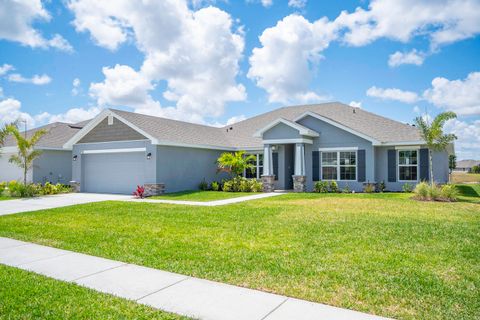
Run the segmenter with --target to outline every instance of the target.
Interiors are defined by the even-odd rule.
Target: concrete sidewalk
[[[217,320],[285,320],[289,319],[304,320],[324,319],[333,320],[362,320],[385,319],[380,317],[354,311],[245,288],[196,278],[78,253],[0,237],[0,263],[35,272],[52,278],[72,282],[102,292],[111,294],[128,299],[166,311],[201,319]]]
[[[175,204],[197,206],[219,206],[237,203],[253,200],[271,197],[278,196],[284,194],[280,192],[272,192],[270,193],[260,193],[252,195],[238,197],[227,199],[211,201],[203,201],[205,202],[197,201],[171,200],[151,199],[145,198],[147,199],[128,199],[124,201],[141,202],[156,203]]]
[[[24,212],[42,210],[81,204],[112,200],[125,200],[132,199],[132,196],[128,195],[102,194],[86,193],[70,193],[66,194],[62,194],[19,199],[0,201],[0,216],[4,215]]]

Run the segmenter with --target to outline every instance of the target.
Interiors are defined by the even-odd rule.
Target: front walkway
[[[127,200],[132,198],[132,196],[128,195],[101,194],[83,193],[70,193],[68,194],[62,194],[37,197],[0,201],[0,216],[10,214],[56,208],[80,204],[112,200]]]
[[[0,216],[10,214],[48,209],[63,207],[73,205],[112,200],[121,201],[160,203],[199,206],[217,206],[270,197],[280,195],[283,193],[261,193],[247,196],[228,199],[205,202],[192,201],[170,200],[136,199],[129,195],[102,194],[86,193],[70,193],[68,194],[63,194],[30,198],[0,201]]]
[[[162,310],[200,319],[223,320],[285,320],[289,319],[304,320],[324,319],[333,320],[363,320],[386,319],[381,317],[307,301],[245,288],[134,265],[121,262],[6,238],[0,237],[0,263],[41,274],[56,279],[70,282],[102,292],[111,294]]]

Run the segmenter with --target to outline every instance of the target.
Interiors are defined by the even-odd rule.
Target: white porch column
[[[295,162],[294,175],[297,176],[304,176],[306,175],[305,166],[306,168],[305,161],[305,150],[304,143],[297,143],[295,146]]]
[[[267,144],[265,144],[264,147],[264,160],[263,158],[264,164],[263,171],[263,175],[268,176],[273,175],[273,162],[272,149],[271,145]]]

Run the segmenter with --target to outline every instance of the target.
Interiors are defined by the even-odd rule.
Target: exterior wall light
[[[78,157],[79,156],[75,155],[73,157],[73,161],[76,161]]]
[[[152,155],[150,152],[149,152],[146,157],[147,157],[147,160],[150,160]]]

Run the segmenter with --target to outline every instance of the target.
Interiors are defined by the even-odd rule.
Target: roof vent
[[[233,130],[233,127],[230,127],[229,130]]]
[[[356,111],[356,110],[357,109],[353,108],[353,112],[355,115]]]

